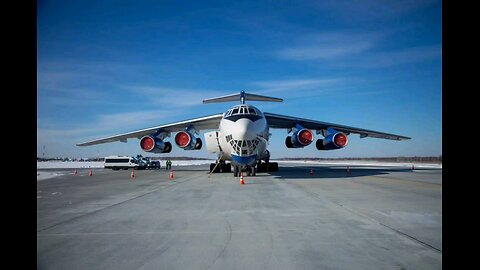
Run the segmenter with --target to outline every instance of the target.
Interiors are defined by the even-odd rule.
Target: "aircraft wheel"
[[[219,172],[221,173],[225,172],[225,163],[221,162],[223,163],[220,163],[218,167],[219,167]]]
[[[269,163],[268,167],[268,171],[271,172],[277,172],[278,170],[278,163],[276,162],[272,162],[270,163]]]
[[[231,172],[232,171],[231,164],[232,163],[227,163],[229,164],[225,164],[224,171],[227,172]]]

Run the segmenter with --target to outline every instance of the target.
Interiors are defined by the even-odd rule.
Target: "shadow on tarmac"
[[[385,175],[394,172],[413,172],[421,170],[432,170],[430,169],[416,169],[412,170],[411,168],[385,168],[350,167],[349,171],[346,166],[333,167],[323,166],[297,166],[293,167],[280,167],[278,172],[269,172],[270,175],[281,179],[302,179],[304,180],[309,178],[313,179],[332,178],[347,178],[369,176]]]

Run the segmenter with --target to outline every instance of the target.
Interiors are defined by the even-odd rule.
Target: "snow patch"
[[[297,164],[302,163],[307,164],[330,165],[353,166],[358,166],[393,167],[401,167],[414,168],[425,168],[438,169],[442,169],[442,164],[433,164],[405,162],[392,162],[370,161],[359,161],[355,160],[347,161],[337,161],[333,160],[329,161],[319,161],[303,160],[305,161],[297,160],[279,160],[275,162],[282,163],[293,163]]]
[[[45,180],[48,179],[63,175],[65,174],[55,172],[37,171],[37,181]]]
[[[63,162],[64,161],[47,161],[45,162],[37,162],[37,169],[70,169],[93,168],[104,168],[104,161],[90,162],[85,162],[75,161],[71,162],[67,161]],[[180,166],[197,165],[201,165],[206,164],[215,163],[215,160],[172,160],[172,166]],[[165,164],[165,160],[161,160],[161,165],[164,169]]]

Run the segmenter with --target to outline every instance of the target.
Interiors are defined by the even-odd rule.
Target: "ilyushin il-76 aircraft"
[[[199,136],[201,130],[215,130],[204,133],[204,140],[208,151],[217,154],[218,162],[210,164],[210,172],[233,172],[233,176],[239,176],[240,172],[245,172],[249,175],[255,176],[257,172],[278,171],[278,163],[269,162],[270,153],[267,149],[268,141],[270,136],[269,129],[286,129],[288,133],[285,140],[286,148],[302,148],[311,144],[314,140],[314,129],[316,134],[323,137],[316,140],[316,149],[321,150],[332,150],[344,148],[348,143],[348,134],[359,134],[361,138],[369,137],[393,140],[407,140],[409,137],[325,122],[264,112],[253,106],[245,103],[249,101],[282,102],[284,99],[242,92],[238,93],[204,100],[203,103],[210,103],[240,101],[240,105],[235,105],[223,113],[157,126],[77,144],[77,146],[86,146],[117,141],[124,142],[131,138],[139,138],[141,149],[149,153],[169,153],[172,149],[172,144],[165,140],[175,132],[174,143],[179,147],[185,150],[198,150],[202,148],[202,141]]]

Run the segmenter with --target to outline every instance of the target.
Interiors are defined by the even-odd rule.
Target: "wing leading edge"
[[[152,134],[159,131],[164,132],[176,132],[184,130],[191,125],[198,130],[217,129],[222,118],[224,114],[220,113],[221,114],[216,114],[202,117],[168,124],[135,131],[121,134],[98,139],[77,144],[77,146],[86,146],[119,141],[126,142],[127,139],[132,138],[137,138],[139,139],[144,136]]]
[[[264,115],[270,128],[291,128],[296,126],[297,123],[304,127],[309,129],[320,130],[325,130],[329,128],[329,127],[334,129],[348,134],[352,133],[359,134],[361,138],[368,137],[380,138],[384,139],[395,140],[407,140],[412,138],[409,137],[381,132],[359,128],[348,126],[325,122],[301,118],[282,115],[265,112],[264,111]]]

